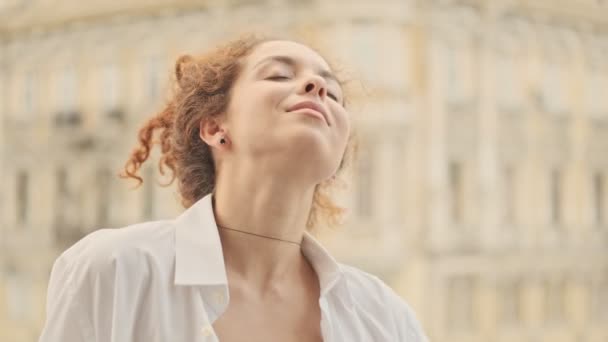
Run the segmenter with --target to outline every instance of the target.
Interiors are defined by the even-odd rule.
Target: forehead
[[[246,64],[247,68],[251,68],[261,61],[272,56],[286,56],[291,57],[296,60],[297,63],[301,63],[315,68],[330,69],[328,64],[317,52],[305,45],[296,42],[280,40],[265,42],[257,46],[246,59]]]

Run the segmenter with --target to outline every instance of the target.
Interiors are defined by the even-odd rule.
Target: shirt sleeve
[[[428,342],[429,340],[423,330],[412,309],[401,298],[400,300],[395,306],[395,317],[397,325],[397,329],[399,337],[399,341],[416,342]]]
[[[393,313],[396,325],[398,337],[398,341],[409,342],[429,342],[428,336],[424,332],[420,323],[411,307],[393,290],[387,286],[388,303],[393,309],[394,315]]]
[[[82,292],[77,284],[73,282],[73,268],[71,264],[70,265],[63,254],[54,263],[52,269],[47,292],[46,309],[46,320],[40,337],[39,342],[69,342],[94,341],[90,323],[87,318],[81,304],[81,298]]]

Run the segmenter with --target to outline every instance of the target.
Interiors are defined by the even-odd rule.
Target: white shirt
[[[137,341],[141,342],[168,341],[219,341],[211,324],[225,311],[229,302],[228,284],[221,245],[209,193],[173,220],[146,222],[118,229],[100,229],[89,234],[59,256],[53,265],[48,288],[45,324],[39,342],[70,342],[83,341],[116,342]],[[390,288],[378,278],[355,268],[338,263],[310,234],[305,233],[301,246],[303,253],[315,270],[320,282],[321,331],[325,342],[391,341],[423,342],[428,340],[409,306]]]

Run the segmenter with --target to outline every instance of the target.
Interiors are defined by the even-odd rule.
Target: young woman
[[[176,85],[173,97],[164,110],[142,128],[139,135],[140,146],[135,149],[125,167],[124,177],[140,178],[135,174],[149,154],[155,132],[159,132],[162,151],[160,166],[172,169],[186,211],[174,220],[146,222],[118,229],[100,229],[88,235],[66,251],[55,261],[48,290],[47,319],[40,341],[150,342],[155,341],[308,341],[388,341],[427,341],[426,337],[408,305],[378,278],[355,268],[338,263],[308,232],[320,223],[335,224],[345,212],[332,202],[329,192],[348,166],[354,149],[351,119],[346,109],[342,86],[323,57],[307,46],[292,41],[249,38],[232,41],[202,56],[178,58],[175,70]]]

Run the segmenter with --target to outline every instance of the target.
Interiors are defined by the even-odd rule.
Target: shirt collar
[[[305,231],[302,242],[302,252],[315,270],[319,279],[320,284],[321,296],[323,296],[332,289],[341,278],[342,276],[342,271],[338,263],[329,253],[309,232]]]
[[[219,235],[212,207],[211,194],[208,194],[196,202],[174,220],[175,232],[175,277],[174,281],[176,285],[210,285],[227,284],[227,277]]]
[[[174,220],[175,232],[175,273],[174,284],[179,285],[212,285],[227,284],[227,277],[221,244],[212,205],[212,194],[208,194],[196,202]],[[305,231],[302,243],[302,251],[316,272],[319,279],[322,296],[331,290],[342,277],[342,271],[339,264],[319,242],[309,233]]]

